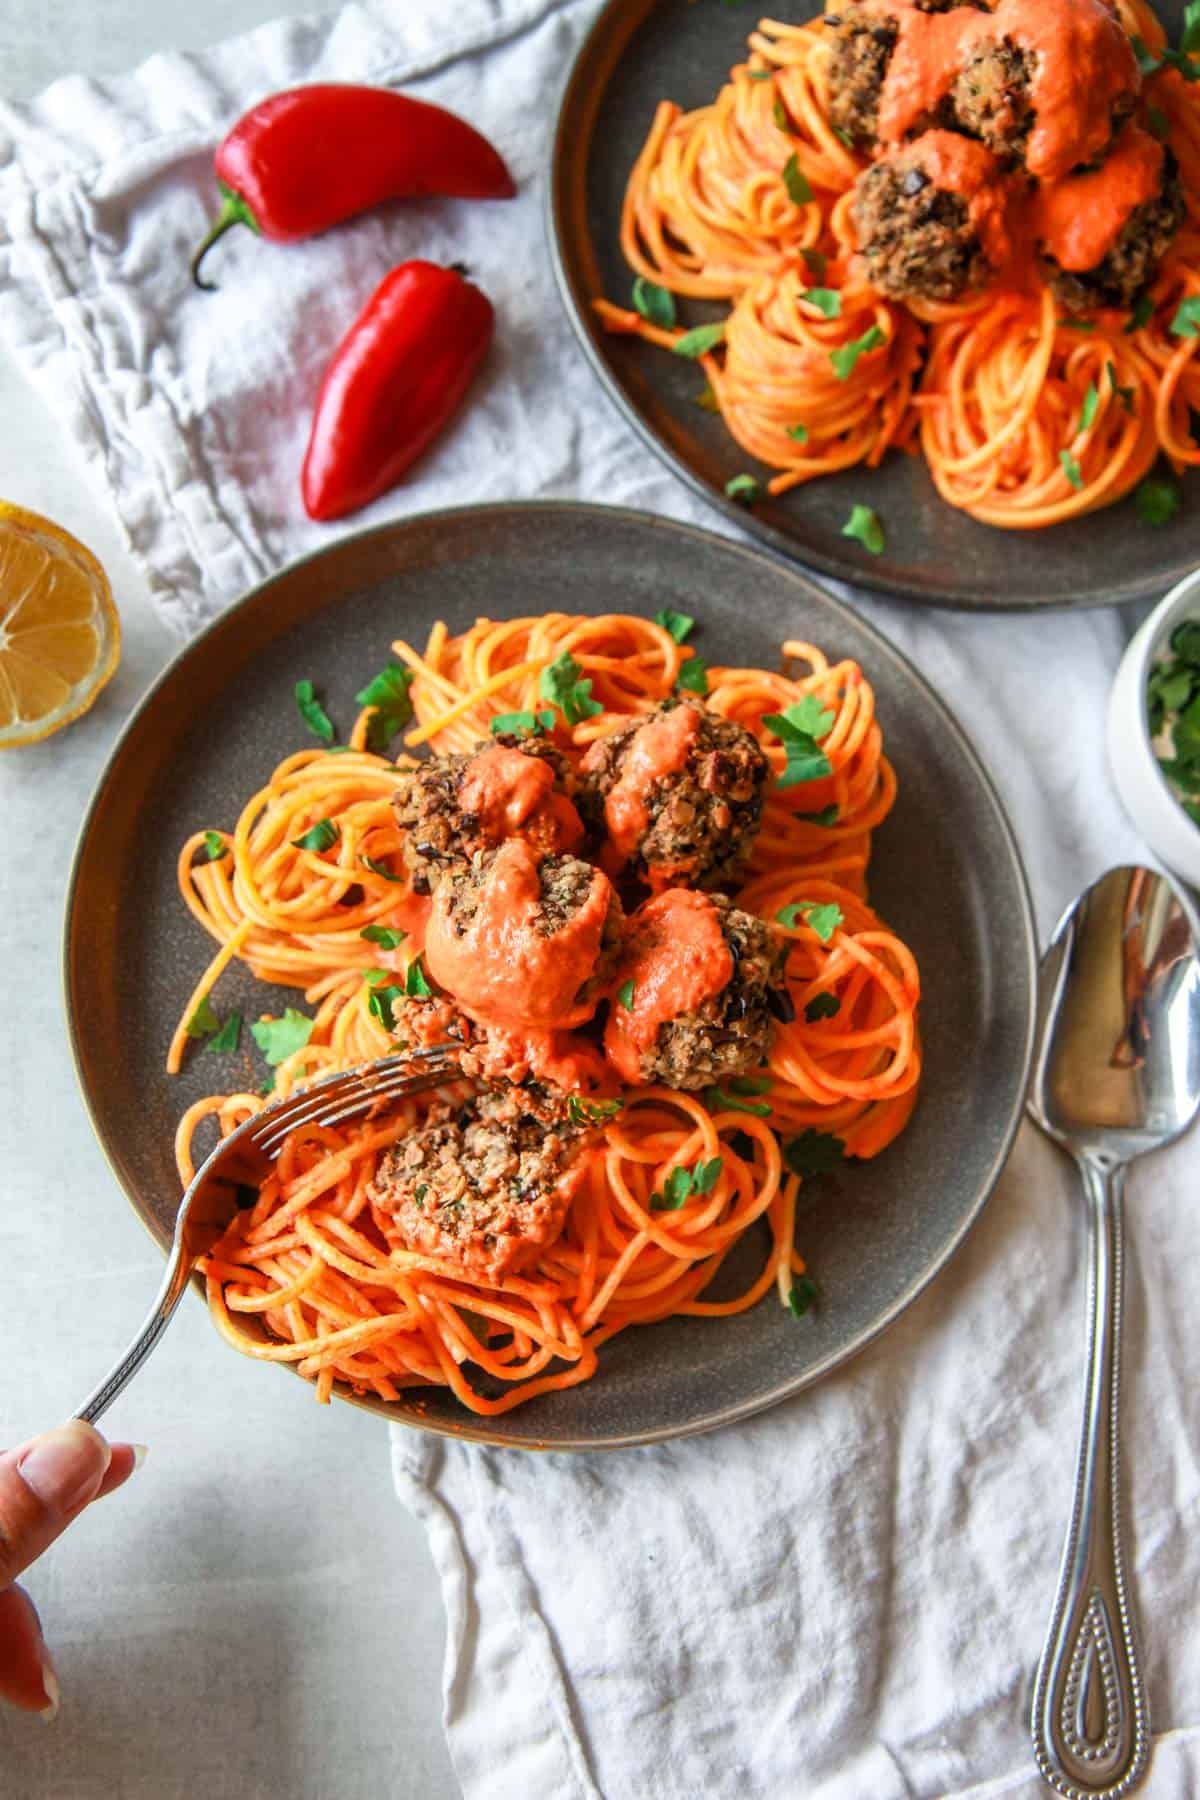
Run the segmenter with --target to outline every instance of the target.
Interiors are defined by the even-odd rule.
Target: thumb
[[[6,1587],[53,1542],[80,1510],[99,1494],[113,1455],[109,1445],[91,1425],[75,1420],[0,1456],[0,1591]]]

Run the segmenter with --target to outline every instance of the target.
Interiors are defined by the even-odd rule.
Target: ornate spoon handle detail
[[[1122,1555],[1119,1486],[1119,1361],[1122,1294],[1123,1172],[1079,1159],[1089,1206],[1088,1354],[1084,1412],[1073,1508],[1050,1625],[1035,1684],[1032,1727],[1037,1763],[1046,1781],[1068,1800],[1114,1799],[1131,1791],[1145,1772],[1149,1743],[1149,1722]]]

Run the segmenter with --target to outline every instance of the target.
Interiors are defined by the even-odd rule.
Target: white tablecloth
[[[1026,1130],[994,1201],[964,1251],[884,1340],[818,1389],[743,1427],[678,1445],[602,1458],[542,1458],[461,1448],[396,1431],[392,1455],[399,1493],[426,1525],[447,1606],[446,1725],[458,1776],[469,1797],[811,1795],[819,1800],[1038,1793],[1026,1739],[1028,1690],[1053,1586],[1071,1472],[1082,1348],[1081,1212],[1059,1158]],[[290,21],[208,54],[159,56],[127,80],[61,82],[36,104],[0,108],[0,330],[51,403],[117,514],[166,622],[182,633],[287,557],[337,535],[304,519],[297,484],[312,396],[328,351],[386,267],[414,254],[468,262],[497,305],[498,346],[474,404],[434,455],[352,527],[445,503],[546,493],[626,502],[713,523],[623,428],[577,354],[554,296],[540,219],[552,96],[594,0],[394,0],[315,22]],[[186,258],[212,202],[211,146],[246,103],[287,82],[323,78],[389,81],[462,110],[500,143],[522,188],[513,205],[400,207],[285,252],[241,234],[214,253],[215,298],[186,286]],[[1116,807],[1102,764],[1102,704],[1124,635],[1114,614],[978,619],[923,613],[860,596],[862,609],[903,645],[954,704],[1006,794],[1026,853],[1042,932],[1080,884],[1140,847]],[[1185,1796],[1200,1786],[1200,1630],[1196,1623],[1197,1403],[1189,1325],[1200,1263],[1186,1205],[1198,1152],[1187,1144],[1139,1169],[1132,1183],[1133,1249],[1127,1347],[1129,1480],[1156,1745],[1152,1793]],[[403,1679],[405,1616],[396,1609],[397,1680]]]

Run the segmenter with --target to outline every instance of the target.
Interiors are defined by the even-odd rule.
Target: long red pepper
[[[307,513],[316,520],[332,520],[359,509],[393,486],[456,413],[490,344],[494,326],[493,306],[484,294],[455,271],[424,261],[410,261],[394,269],[380,284],[334,354],[320,389],[302,475],[302,494]]]
[[[222,211],[194,255],[190,269],[198,287],[213,286],[199,277],[200,263],[212,244],[235,224],[244,224],[274,242],[296,241],[317,234],[386,200],[422,196],[499,199],[512,197],[516,189],[503,159],[486,138],[460,118],[440,107],[385,89],[345,84],[319,84],[280,92],[256,105],[236,123],[216,151],[215,169],[224,198]]]

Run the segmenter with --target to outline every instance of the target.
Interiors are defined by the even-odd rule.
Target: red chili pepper
[[[215,169],[224,198],[223,210],[194,255],[190,269],[198,287],[211,288],[199,275],[200,262],[214,241],[240,222],[274,242],[289,242],[315,235],[386,200],[422,196],[497,199],[513,197],[516,188],[502,158],[486,138],[452,112],[390,90],[345,84],[319,84],[280,92],[256,105],[233,127],[216,151]]]
[[[302,492],[306,512],[315,520],[332,520],[359,509],[392,487],[435,438],[458,409],[493,337],[494,311],[486,296],[457,272],[419,259],[400,265],[386,276],[336,350],[321,385],[302,474]]]

